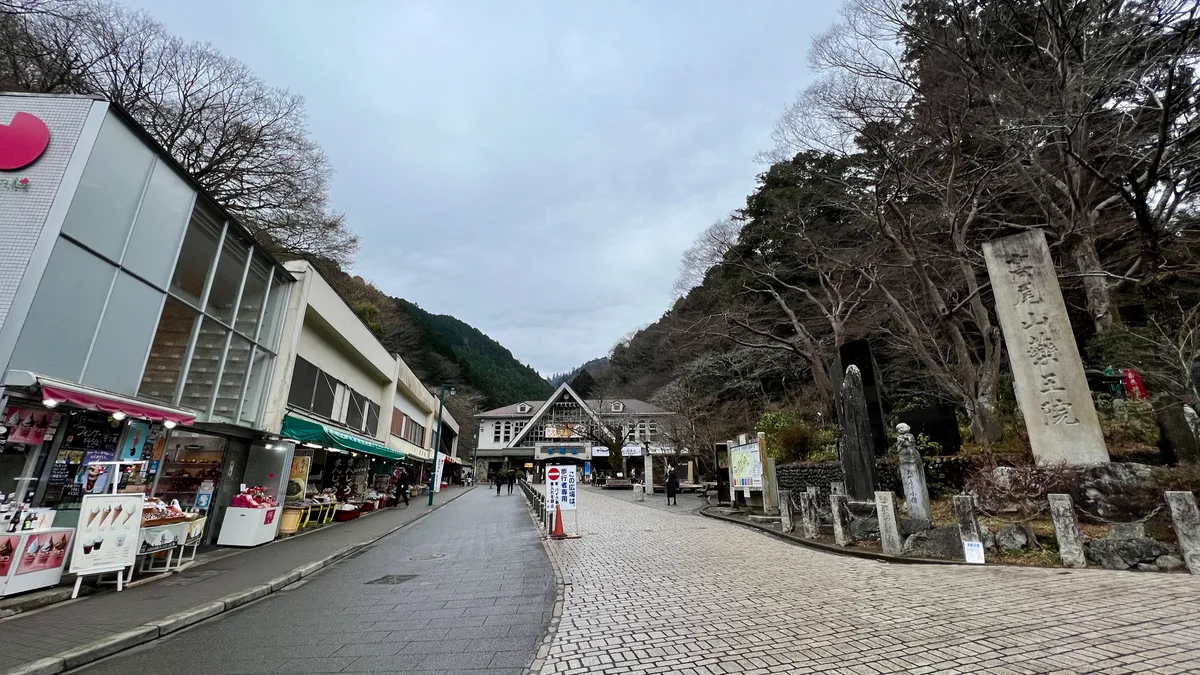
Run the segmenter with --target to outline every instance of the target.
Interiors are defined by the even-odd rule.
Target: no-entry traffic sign
[[[572,465],[547,466],[546,476],[547,480],[547,509],[552,511],[555,507],[560,505],[563,510],[575,510],[577,502],[577,475],[576,466]]]
[[[547,476],[550,481],[558,481],[560,477],[560,470],[556,467],[550,467],[547,472]]]

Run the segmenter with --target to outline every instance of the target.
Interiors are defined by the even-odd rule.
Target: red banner
[[[1129,397],[1134,400],[1140,400],[1148,398],[1148,393],[1140,376],[1136,370],[1132,369],[1125,369],[1122,371],[1124,382],[1124,386]]]

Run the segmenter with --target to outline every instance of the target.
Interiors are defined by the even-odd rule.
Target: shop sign
[[[178,536],[176,532],[176,526],[172,524],[140,529],[140,537],[139,546],[134,554],[144,554],[167,550],[176,547],[178,543]]]
[[[32,183],[29,178],[14,178],[10,179],[0,177],[0,191],[19,192],[29,192]]]
[[[88,494],[83,496],[69,571],[78,574],[92,574],[120,569],[132,565],[143,539],[139,536],[144,494]]]
[[[439,462],[437,463],[435,480],[434,491],[436,492],[440,492],[443,474],[443,472],[447,457],[444,455],[439,455]]]
[[[4,425],[8,429],[7,442],[35,445],[42,445],[52,420],[53,413],[50,412],[11,406],[6,409],[4,420]]]
[[[208,517],[201,517],[189,522],[187,527],[186,534],[183,545],[190,546],[197,544],[203,535]]]
[[[83,457],[84,470],[80,471],[75,483],[82,486],[81,492],[99,495],[107,492],[113,471],[113,467],[103,465],[98,463],[113,461],[115,452],[109,450],[88,450]]]
[[[127,430],[125,439],[122,445],[119,457],[121,461],[132,461],[142,459],[142,447],[150,433],[150,422],[130,422]]]
[[[212,496],[215,491],[215,485],[213,480],[203,480],[198,490],[196,498],[194,503],[196,508],[202,510],[206,510],[210,508]]]
[[[289,476],[285,491],[285,500],[303,500],[305,497],[312,458],[308,456],[294,456],[290,467]]]
[[[10,171],[24,168],[36,161],[45,151],[50,139],[50,133],[46,124],[35,115],[25,112],[17,112],[8,124],[0,124],[0,170]]]

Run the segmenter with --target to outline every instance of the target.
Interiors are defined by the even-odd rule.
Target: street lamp
[[[447,386],[442,383],[439,395],[439,406],[435,434],[435,443],[433,455],[433,463],[431,466],[431,475],[429,489],[428,506],[432,506],[434,499],[435,483],[437,479],[437,475],[438,459],[440,447],[440,439],[442,427],[442,417]],[[455,387],[449,387],[449,396],[455,395]]]

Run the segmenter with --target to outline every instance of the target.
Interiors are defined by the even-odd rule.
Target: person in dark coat
[[[403,466],[398,469],[397,480],[397,493],[402,499],[406,507],[409,505],[409,477],[407,472]]]
[[[674,471],[673,470],[668,473],[668,476],[666,482],[666,487],[667,503],[677,505],[677,495],[679,488],[679,481]]]
[[[502,475],[499,471],[493,474],[493,482],[496,488],[496,494],[499,495],[501,494],[501,487],[503,483]]]
[[[507,478],[508,493],[510,496],[513,492],[513,489],[516,482],[516,471],[510,471]]]

